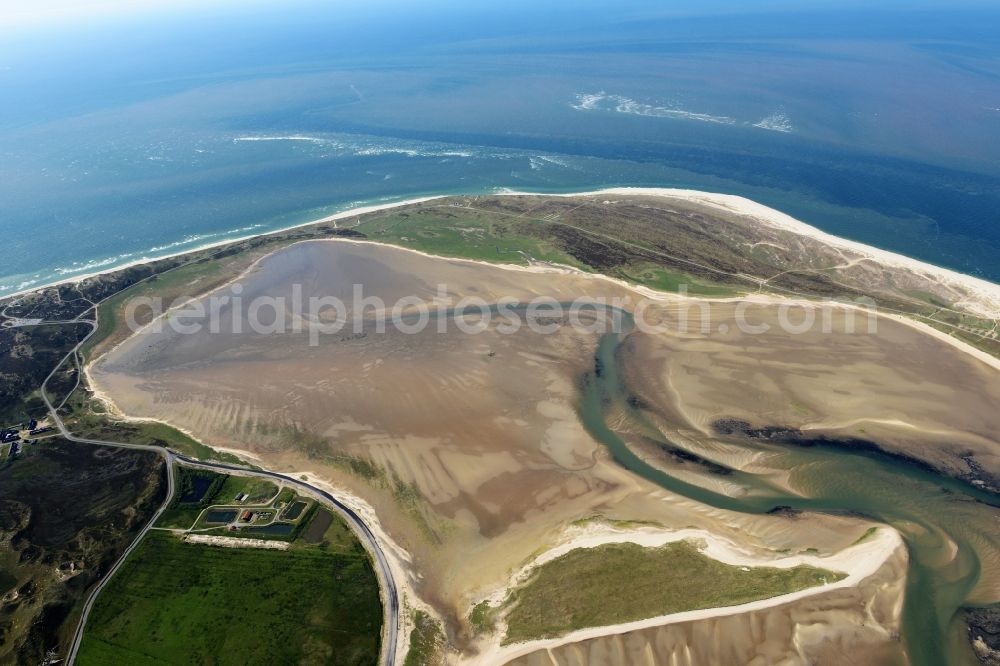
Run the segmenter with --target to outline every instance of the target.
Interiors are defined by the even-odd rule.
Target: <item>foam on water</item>
[[[788,133],[795,130],[788,116],[782,112],[775,112],[754,124],[754,127],[767,130]]]
[[[639,102],[633,99],[620,95],[612,95],[602,91],[594,94],[580,93],[576,95],[576,102],[571,104],[572,108],[583,111],[598,110],[612,110],[616,112],[643,116],[672,118],[731,125],[738,122],[730,117],[689,111],[674,105],[668,106],[658,106]]]
[[[300,141],[316,143],[329,143],[329,140],[323,138],[299,135],[292,135],[288,136],[241,136],[233,139],[234,142],[256,142],[279,141]]]
[[[697,121],[725,125],[751,127],[785,133],[793,132],[794,128],[787,114],[782,111],[777,111],[756,122],[739,120],[733,117],[686,110],[675,104],[659,105],[644,103],[622,95],[606,93],[602,91],[597,93],[576,93],[574,102],[570,104],[571,108],[580,111],[601,111],[643,116],[647,117]]]
[[[420,142],[406,142],[381,139],[374,137],[362,137],[347,135],[333,135],[323,136],[303,135],[269,136],[240,136],[233,139],[233,143],[246,142],[278,142],[283,141],[308,143],[330,149],[341,155],[364,157],[368,156],[401,155],[408,157],[422,157],[469,158],[482,156],[487,157],[492,155],[473,150],[457,149],[449,145]]]

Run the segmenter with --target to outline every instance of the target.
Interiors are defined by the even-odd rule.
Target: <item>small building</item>
[[[240,494],[236,496],[235,501],[237,503],[241,503],[245,501],[248,497],[248,493],[240,493]]]
[[[242,513],[239,519],[244,522],[248,522],[252,521],[254,514],[252,511],[247,510]]]

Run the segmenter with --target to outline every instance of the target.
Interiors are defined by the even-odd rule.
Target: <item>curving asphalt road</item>
[[[384,610],[385,616],[383,636],[382,663],[387,666],[396,665],[396,640],[400,607],[397,587],[388,561],[374,534],[358,514],[327,491],[290,476],[267,470],[254,470],[234,465],[201,461],[168,450],[174,460],[188,467],[227,471],[237,475],[262,477],[276,479],[305,491],[309,495],[322,499],[348,522],[373,556],[385,596]]]
[[[95,303],[95,321],[78,319],[62,322],[41,322],[37,325],[60,323],[83,323],[91,326],[91,330],[53,369],[42,383],[40,392],[49,413],[63,438],[76,443],[153,451],[164,457],[168,472],[168,491],[165,499],[152,518],[128,547],[106,575],[87,597],[67,655],[67,664],[72,665],[75,661],[83,636],[86,622],[100,592],[163,513],[173,498],[175,490],[174,465],[222,471],[248,476],[276,479],[304,491],[331,507],[348,522],[373,557],[383,596],[384,615],[381,660],[383,666],[395,666],[397,659],[397,641],[400,607],[398,590],[387,557],[370,528],[356,512],[327,491],[290,476],[267,470],[251,469],[235,465],[204,461],[188,457],[167,448],[76,437],[68,430],[48,396],[46,386],[59,368],[72,356],[79,363],[78,349],[97,331],[97,308]]]

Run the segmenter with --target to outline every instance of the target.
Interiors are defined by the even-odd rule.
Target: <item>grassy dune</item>
[[[414,612],[414,626],[410,635],[410,647],[404,662],[404,666],[432,666],[441,662],[441,650],[444,640],[440,625],[434,619],[424,612],[419,610]]]
[[[608,544],[595,548],[574,550],[539,567],[524,584],[514,591],[508,602],[512,607],[508,616],[507,643],[555,636],[579,629],[629,622],[682,611],[733,605],[768,598],[841,579],[844,575],[806,566],[784,569],[758,567],[747,570],[711,559],[686,542],[677,542],[658,548],[646,548],[636,544]]]
[[[372,240],[398,245],[438,255],[512,264],[527,264],[529,259],[572,266],[588,271],[601,272],[638,284],[674,292],[682,283],[695,295],[730,295],[738,292],[728,285],[713,284],[676,268],[657,262],[656,255],[647,251],[648,242],[636,247],[618,245],[604,237],[590,238],[576,228],[557,221],[568,210],[576,210],[579,204],[534,197],[526,204],[508,200],[490,199],[482,209],[483,200],[459,204],[435,201],[399,209],[392,209],[363,220],[355,229]],[[600,220],[600,227],[609,226],[627,238],[625,225],[618,223],[607,225],[607,220]],[[535,210],[542,203],[554,209]]]

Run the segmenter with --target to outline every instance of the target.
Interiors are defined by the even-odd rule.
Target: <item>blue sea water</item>
[[[564,192],[618,185],[686,187],[745,195],[840,235],[1000,282],[1000,34],[1000,10],[983,6],[887,4],[876,10],[810,3],[765,3],[751,13],[740,3],[634,3],[626,7],[606,2],[511,4],[489,8],[449,3],[414,6],[382,2],[360,8],[311,2],[230,4],[223,2],[193,8],[3,28],[7,38],[0,41],[0,294],[296,223],[359,205],[441,193],[480,193],[502,188]]]

